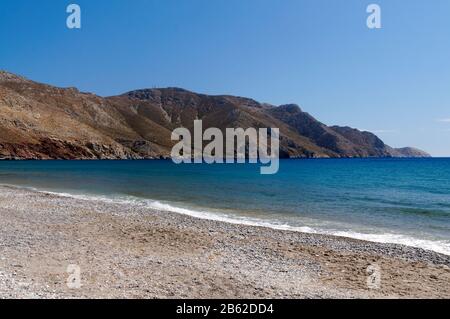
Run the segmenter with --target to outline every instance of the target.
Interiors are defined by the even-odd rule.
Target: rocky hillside
[[[202,119],[204,127],[217,127],[223,129],[228,127],[257,128],[275,127],[280,128],[281,138],[280,152],[282,157],[301,158],[326,157],[428,157],[428,153],[412,148],[394,149],[386,145],[373,134],[346,127],[329,127],[320,122],[294,104],[278,106],[263,104],[251,99],[232,96],[212,96],[199,94],[176,88],[137,90],[118,96],[104,98],[93,94],[80,92],[75,88],[59,88],[35,82],[7,72],[0,72],[0,158],[7,159],[135,159],[168,157],[173,144],[170,138],[172,130],[180,126],[192,129],[194,119]]]

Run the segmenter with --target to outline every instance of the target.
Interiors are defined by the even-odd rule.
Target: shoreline
[[[450,256],[407,246],[369,242],[348,238],[228,223],[124,204],[84,200],[0,185],[0,223],[2,230],[0,237],[0,297],[33,298],[266,298],[405,298],[450,298]],[[82,285],[81,289],[69,289],[66,284],[67,276],[66,268],[70,264],[80,265]],[[370,289],[367,284],[367,268],[370,264],[380,267],[381,281],[379,289]]]
[[[72,159],[50,158],[0,158],[0,162],[3,161],[5,162],[24,161],[22,162],[31,161],[39,162],[44,161],[59,161],[63,162],[72,161],[126,161],[172,161],[172,157],[150,158],[135,158],[129,157],[131,158],[120,159],[122,158],[77,158]],[[423,160],[446,159],[450,159],[450,157],[435,156],[425,157],[382,157],[377,156],[373,157],[368,156],[366,157],[280,157],[279,160],[287,161],[291,161],[320,160],[353,160],[357,159],[362,160],[387,160],[391,159],[402,160]]]
[[[59,192],[39,189],[31,186],[23,186],[0,183],[0,188],[3,187],[40,193],[46,195],[51,195],[79,200],[94,201],[103,201],[114,204],[128,204],[141,206],[144,205],[150,210],[155,210],[168,213],[185,215],[193,218],[253,227],[260,227],[283,231],[298,232],[306,234],[322,235],[350,239],[365,241],[374,243],[403,245],[408,247],[412,247],[450,256],[450,252],[447,246],[435,246],[442,242],[410,237],[404,234],[388,233],[362,233],[355,231],[337,231],[332,232],[321,229],[315,229],[308,226],[294,226],[287,224],[278,224],[271,221],[257,218],[252,218],[241,216],[231,216],[220,212],[202,211],[203,208],[195,209],[175,206],[171,203],[160,202],[158,200],[144,199],[136,197],[132,199],[114,198],[105,195],[83,194],[75,194],[63,192]],[[390,237],[390,239],[381,240],[382,237]],[[154,202],[152,204],[146,201]],[[416,244],[421,241],[422,244]],[[411,242],[417,243],[412,245]],[[396,237],[396,239],[391,238]]]

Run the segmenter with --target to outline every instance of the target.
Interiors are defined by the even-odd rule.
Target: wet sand
[[[198,219],[180,214],[158,211],[141,206],[76,199],[15,188],[0,186],[0,298],[450,298],[450,256],[399,245],[374,243],[338,237],[302,233]],[[77,265],[80,270],[81,288],[67,286],[69,265]],[[368,267],[379,271],[368,284]]]

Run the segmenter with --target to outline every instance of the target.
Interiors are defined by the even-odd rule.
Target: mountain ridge
[[[127,92],[118,96],[103,97],[90,93],[81,92],[75,88],[61,88],[36,82],[8,72],[0,71],[0,158],[7,159],[139,159],[168,158],[174,142],[170,140],[171,132],[178,127],[185,127],[192,130],[195,119],[202,119],[204,128],[215,127],[224,130],[229,127],[280,128],[280,156],[284,158],[338,158],[361,157],[430,157],[426,152],[410,147],[395,149],[387,145],[373,133],[360,131],[349,127],[327,126],[319,121],[295,104],[289,104],[278,106],[258,102],[250,98],[227,95],[211,95],[195,93],[181,88],[140,89]]]

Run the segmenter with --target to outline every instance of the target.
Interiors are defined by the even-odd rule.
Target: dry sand
[[[0,187],[0,298],[373,298],[450,298],[450,256],[399,245],[373,243],[343,238],[253,227],[199,219],[174,213],[156,211],[140,206],[77,199],[7,187]],[[70,289],[67,285],[67,267],[71,264],[79,265],[81,272],[81,288]],[[378,290],[375,283],[369,289],[367,268],[370,264],[380,268],[380,280]]]

